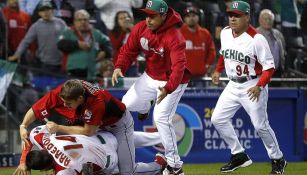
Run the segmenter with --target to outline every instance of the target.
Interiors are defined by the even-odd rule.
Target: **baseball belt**
[[[234,82],[239,83],[244,83],[250,80],[255,79],[258,77],[256,76],[247,76],[243,77],[230,77],[229,79]]]

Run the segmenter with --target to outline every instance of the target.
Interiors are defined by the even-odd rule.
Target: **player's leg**
[[[242,99],[242,102],[243,106],[249,115],[251,119],[253,126],[254,124],[255,129],[262,140],[269,156],[272,161],[272,171],[279,172],[283,172],[286,165],[286,161],[283,158],[283,154],[280,149],[278,143],[277,139],[274,132],[270,126],[267,113],[268,90],[268,89],[267,85],[261,92],[259,98],[259,102],[255,101],[253,102],[248,99],[248,97]]]
[[[212,123],[223,139],[228,145],[231,150],[231,155],[230,162],[222,167],[221,170],[223,172],[230,172],[235,170],[240,167],[244,167],[250,165],[252,162],[248,156],[248,155],[244,153],[244,149],[240,143],[238,139],[232,124],[231,119],[237,111],[241,106],[239,102],[239,93],[237,87],[232,85],[230,81],[220,96],[217,103],[211,118]]]
[[[135,147],[137,148],[142,147],[153,146],[161,143],[161,141],[160,134],[157,132],[146,132],[134,131],[134,139]]]
[[[172,121],[178,104],[181,97],[184,92],[184,91],[187,86],[187,84],[180,84],[175,91],[170,94],[167,95],[160,103],[155,105],[154,110],[153,117],[154,115],[154,120],[161,138],[162,143],[165,149],[165,155],[167,159],[167,162],[170,166],[179,170],[178,172],[182,171],[181,167],[182,167],[183,162],[181,161],[178,153],[176,137],[174,127]],[[162,83],[160,87],[163,87]],[[157,95],[160,93],[158,91]]]
[[[129,175],[133,174],[135,167],[135,150],[133,134],[134,128],[134,123],[131,115],[129,111],[126,111],[122,118],[112,126],[104,127],[109,131],[116,137],[118,144],[117,152],[118,154],[118,160],[119,170],[121,175]]]
[[[127,92],[123,97],[122,101],[126,106],[129,111],[136,111],[143,114],[148,112],[151,106],[150,102],[156,98],[156,92],[154,84],[154,80],[151,78],[145,73],[143,73],[138,79],[129,89]]]

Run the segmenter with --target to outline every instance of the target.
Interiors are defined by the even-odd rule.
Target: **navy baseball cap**
[[[50,0],[42,0],[38,5],[38,11],[42,11],[48,9],[53,9],[53,6]]]
[[[146,6],[146,8],[142,9],[141,10],[146,13],[149,14],[153,14],[151,15],[158,14],[162,14],[167,12],[168,10],[168,6],[166,2],[162,0],[148,0]]]
[[[234,13],[240,15],[246,14],[250,14],[250,6],[247,2],[241,1],[233,1],[231,5],[227,10],[227,13]]]
[[[193,14],[199,15],[200,13],[200,11],[197,7],[193,6],[188,6],[184,11],[183,15],[185,16],[190,13],[195,13]]]

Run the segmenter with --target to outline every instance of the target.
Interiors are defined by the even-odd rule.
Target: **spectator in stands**
[[[32,41],[36,40],[38,47],[36,58],[37,56],[38,66],[43,70],[50,73],[57,73],[61,72],[62,55],[61,51],[57,49],[57,41],[60,35],[66,27],[65,22],[59,18],[53,17],[53,10],[52,4],[48,1],[43,0],[39,4],[39,15],[42,17],[32,25],[24,38],[19,45],[14,55],[8,58],[10,61],[14,61],[21,58],[20,57],[28,47]]]
[[[233,0],[224,0],[224,6],[221,8],[223,8],[220,13],[217,20],[215,28],[215,38],[216,40],[220,40],[220,33],[222,29],[226,26],[228,26],[228,14],[226,13],[227,7],[228,9],[230,5],[231,5]],[[220,43],[220,41],[216,42],[219,43]]]
[[[31,81],[28,80],[28,81],[24,83],[23,89],[16,100],[16,108],[17,116],[18,116],[21,121],[22,119],[22,118],[29,108],[39,99],[39,95],[37,91],[32,87]]]
[[[186,49],[187,67],[190,71],[192,78],[197,79],[206,76],[207,72],[209,68],[214,62],[216,56],[216,52],[214,42],[209,31],[205,28],[199,26],[199,15],[200,13],[198,8],[193,6],[188,6],[184,11],[184,23],[181,28],[181,32],[186,40]],[[198,83],[193,85],[199,86],[198,84],[203,85]]]
[[[94,1],[96,6],[100,11],[100,16],[102,20],[105,24],[108,30],[112,30],[113,29],[115,24],[114,22],[115,16],[118,11],[128,11],[131,17],[132,15],[132,7],[137,8],[138,8],[142,7],[143,3],[143,0],[100,0],[96,0]]]
[[[41,0],[19,0],[20,8],[20,9],[24,11],[30,15],[32,15],[35,9]]]
[[[0,59],[6,59],[6,44],[7,40],[6,36],[7,36],[6,32],[7,32],[5,19],[1,9],[0,14]]]
[[[115,20],[115,24],[113,30],[112,29],[109,33],[109,35],[113,48],[113,61],[114,65],[116,63],[118,54],[121,47],[125,44],[127,40],[131,30],[133,27],[134,26],[132,17],[131,16],[128,11],[120,11],[116,13]],[[137,68],[137,63],[138,62],[134,61],[129,69],[127,70],[126,75],[128,77],[133,77],[137,76],[138,71]]]
[[[66,29],[61,36],[57,44],[59,49],[64,52],[68,54],[66,69],[69,75],[73,77],[84,79],[91,81],[97,80],[96,79],[97,72],[96,67],[96,63],[106,58],[111,58],[112,54],[112,46],[110,41],[108,37],[103,34],[89,24],[90,14],[85,10],[77,10],[74,15],[74,23],[73,27]]]
[[[277,77],[281,77],[284,69],[285,63],[285,41],[283,36],[281,32],[273,27],[275,17],[271,10],[267,9],[263,9],[260,13],[259,18],[259,22],[260,26],[257,28],[258,32],[262,34],[266,39],[268,41],[271,52],[274,58],[275,68],[274,76]]]
[[[304,5],[303,11],[301,17],[300,24],[302,31],[302,33],[304,41],[304,44],[307,48],[307,2],[305,2]]]
[[[46,1],[50,1],[53,7],[54,16],[60,18],[65,21],[66,24],[70,26],[71,24],[72,26],[73,19],[73,15],[75,10],[73,6],[66,0],[43,0]],[[38,7],[36,7],[32,15],[32,21],[33,23],[37,21],[40,18],[39,11]]]
[[[19,7],[18,0],[8,0],[7,2],[7,6],[2,9],[2,10],[7,22],[8,36],[8,55],[10,56],[15,53],[19,44],[25,36],[27,32],[31,25],[31,18],[26,12],[22,11]]]
[[[64,20],[68,26],[71,26],[73,23],[73,16],[75,9],[68,0],[53,0],[54,4],[55,4],[55,8],[54,13],[55,11],[55,16]]]
[[[284,34],[286,42],[288,43],[295,38],[299,37],[300,35],[300,31],[299,33],[300,28],[299,23],[300,18],[298,17],[301,15],[303,8],[304,0],[281,0],[281,13],[282,29],[282,33]]]

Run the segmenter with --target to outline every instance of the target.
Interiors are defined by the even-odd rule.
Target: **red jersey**
[[[7,21],[8,31],[8,47],[10,51],[16,51],[18,46],[25,35],[26,35],[27,31],[31,25],[31,17],[26,13],[20,10],[19,11],[11,10],[10,8],[6,7],[2,10]]]
[[[153,79],[163,81],[167,81],[167,83],[164,87],[168,93],[172,92],[177,88],[179,84],[188,82],[190,78],[190,73],[186,67],[185,46],[185,40],[181,33],[175,26],[182,24],[182,20],[179,14],[172,9],[170,7],[167,14],[166,20],[157,30],[153,31],[148,28],[145,21],[142,21],[135,25],[130,34],[127,42],[121,49],[116,62],[115,68],[119,68],[125,73],[128,68],[138,55],[141,51],[145,54],[146,64],[146,68],[145,72]]]
[[[76,120],[80,120],[89,125],[104,126],[111,125],[115,123],[119,120],[126,109],[125,105],[120,101],[111,95],[108,91],[101,89],[97,86],[85,81],[81,81],[84,89],[85,89],[85,99],[84,103],[75,110],[64,106],[64,103],[60,97],[59,94],[63,85],[61,85],[54,89],[44,96],[33,105],[32,108],[37,119],[41,119],[49,117],[52,112],[56,112],[68,119],[72,121]]]
[[[208,67],[213,64],[216,56],[216,52],[214,42],[212,39],[210,32],[208,30],[197,25],[196,30],[195,32],[191,32],[185,24],[181,27],[181,32],[186,40],[186,50],[185,50],[187,61],[187,66],[188,68],[191,72],[191,76],[193,77],[197,77],[204,76],[207,72]]]

